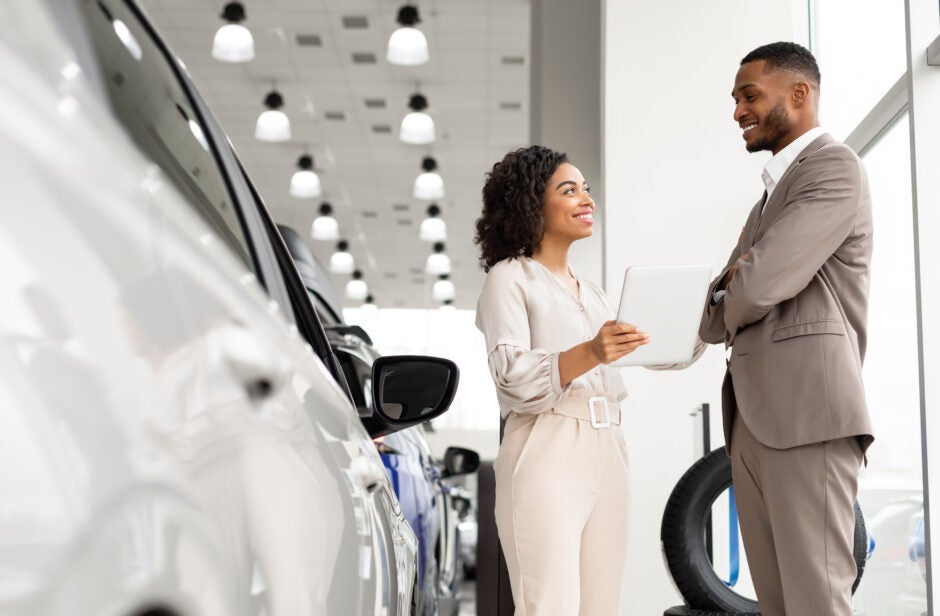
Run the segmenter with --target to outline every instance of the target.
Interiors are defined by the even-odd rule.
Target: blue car
[[[439,596],[437,548],[440,542],[441,531],[442,503],[438,496],[438,486],[433,477],[441,475],[421,450],[413,434],[403,435],[391,434],[376,440],[377,447],[405,516],[418,538],[419,549],[418,576],[419,592],[423,597],[421,614],[435,615]]]

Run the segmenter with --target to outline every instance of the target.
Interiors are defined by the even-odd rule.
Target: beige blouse
[[[614,313],[603,290],[596,284],[580,279],[578,296],[543,265],[531,258],[521,257],[502,261],[493,266],[487,276],[477,305],[476,324],[485,337],[489,368],[496,386],[501,416],[505,418],[511,410],[520,413],[539,413],[551,409],[575,388],[606,392],[621,400],[628,395],[618,370],[602,364],[575,379],[566,388],[561,385],[558,366],[558,354],[594,337],[605,321],[615,318]]]

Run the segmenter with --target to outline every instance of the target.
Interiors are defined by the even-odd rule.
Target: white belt
[[[621,424],[622,414],[619,404],[609,396],[601,394],[586,397],[578,396],[569,396],[557,404],[550,412],[556,414],[590,422],[595,429],[602,429]]]

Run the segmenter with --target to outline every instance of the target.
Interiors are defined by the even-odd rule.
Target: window
[[[354,354],[340,349],[335,349],[336,354],[343,368],[343,371],[360,415],[371,416],[372,412],[372,373],[371,366],[366,361]]]
[[[143,152],[158,165],[195,211],[233,251],[249,269],[253,269],[249,247],[229,190],[212,153],[203,128],[180,86],[171,64],[130,10],[119,2],[84,2],[81,6],[89,29],[114,113]]]
[[[923,508],[923,491],[914,263],[909,123],[905,113],[864,156],[872,193],[874,224],[874,248],[869,306],[868,345],[864,367],[866,393],[876,439],[870,462],[860,475],[859,501],[876,545],[856,595],[855,608],[870,614],[896,614],[905,606],[916,607],[916,614],[926,611],[926,583],[918,561],[910,552]]]
[[[820,108],[821,122],[838,140],[844,140],[881,98],[906,72],[905,2],[868,2],[860,3],[856,0],[812,0],[810,4],[813,24],[813,52],[819,64],[822,77]]]

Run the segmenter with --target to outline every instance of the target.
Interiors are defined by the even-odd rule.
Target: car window
[[[371,415],[372,411],[372,371],[370,365],[356,355],[346,352],[341,349],[336,349],[335,353],[341,364],[355,403],[360,414]]]
[[[161,168],[193,209],[233,251],[250,270],[254,271],[243,227],[229,188],[221,173],[198,117],[180,86],[170,61],[131,11],[122,2],[101,0],[81,2],[82,14],[88,26],[113,111],[140,149]]]
[[[314,308],[321,321],[325,325],[340,325],[342,322],[333,311],[331,307],[316,293],[307,289],[310,298]]]

